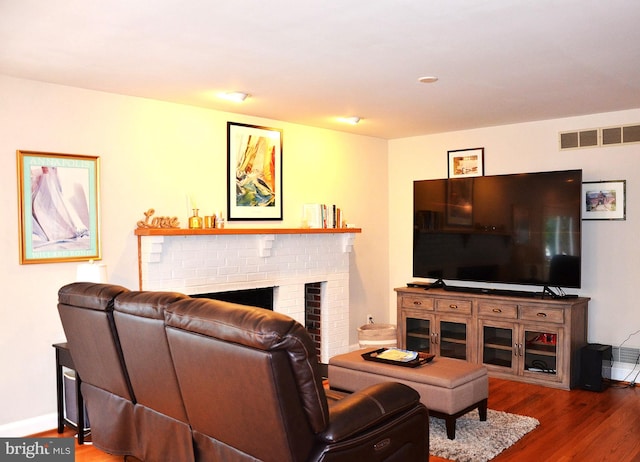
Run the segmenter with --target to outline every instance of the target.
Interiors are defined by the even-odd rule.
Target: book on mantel
[[[303,221],[305,221],[310,228],[341,228],[342,214],[340,208],[337,208],[335,204],[331,205],[319,204],[305,204],[303,207]]]

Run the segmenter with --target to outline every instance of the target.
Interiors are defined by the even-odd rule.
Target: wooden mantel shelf
[[[193,235],[250,235],[273,234],[335,234],[358,233],[362,232],[361,228],[265,228],[224,228],[202,229],[170,228],[138,228],[133,232],[138,236],[170,236]]]

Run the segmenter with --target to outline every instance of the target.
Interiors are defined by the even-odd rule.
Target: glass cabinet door
[[[509,368],[513,368],[514,355],[513,344],[514,346],[513,329],[507,328],[484,325],[483,328],[482,362],[485,364],[499,366]]]
[[[467,359],[467,325],[463,322],[441,321],[440,324],[440,355],[447,357],[465,360]]]
[[[406,350],[419,351],[430,353],[431,351],[431,321],[428,319],[423,319],[410,317],[406,317],[406,322],[405,329],[406,335]]]
[[[558,338],[558,332],[549,332],[525,329],[524,334],[525,338],[524,353],[524,371],[536,372],[555,375],[557,374],[557,364],[558,352],[557,348]]]

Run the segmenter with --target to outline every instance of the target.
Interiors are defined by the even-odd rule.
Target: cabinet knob
[[[457,309],[459,307],[455,304],[451,304],[450,303],[449,308],[453,309]]]
[[[493,308],[492,312],[493,311],[495,313],[500,313],[503,311],[499,308]]]
[[[415,300],[414,302],[413,300],[413,304],[418,306],[422,304],[422,302],[420,301]]]
[[[539,317],[546,318],[547,316],[547,314],[543,312],[539,312],[538,314],[537,312],[537,317]]]

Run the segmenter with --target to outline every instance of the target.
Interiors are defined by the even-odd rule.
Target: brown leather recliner
[[[81,389],[91,421],[92,441],[95,446],[111,454],[127,455],[138,453],[138,441],[134,415],[135,399],[123,359],[113,319],[113,304],[116,296],[128,292],[126,288],[114,285],[87,283],[72,283],[61,288],[58,295],[58,310],[76,370],[82,381]]]
[[[90,417],[93,443],[105,451],[151,462],[226,461],[365,461],[408,462],[428,460],[428,415],[415,390],[398,383],[379,384],[348,396],[330,405],[325,394],[313,344],[305,328],[289,317],[267,310],[205,299],[192,299],[181,294],[152,292],[131,292],[123,287],[105,284],[73,283],[60,289],[58,308],[73,360],[82,383],[82,390]]]
[[[184,294],[169,292],[142,292],[132,291],[120,294],[114,301],[114,318],[124,359],[136,400],[136,405],[134,410],[136,427],[139,437],[139,450],[135,457],[146,462],[158,461],[193,462],[194,458],[192,435],[175,373],[164,327],[164,310],[169,304],[188,297]]]
[[[416,391],[399,383],[383,383],[350,395],[330,406],[325,394],[313,344],[305,328],[289,317],[271,311],[207,299],[178,300],[165,308],[167,335],[180,387],[193,433],[198,461],[262,461],[266,462],[323,461],[398,461],[407,462],[428,460],[428,414]]]

